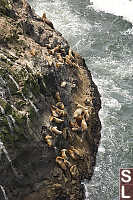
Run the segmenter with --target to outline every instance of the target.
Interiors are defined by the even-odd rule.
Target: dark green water
[[[102,136],[98,154],[97,157],[97,163],[94,175],[91,182],[86,184],[86,200],[118,200],[119,184],[119,168],[128,168],[133,167],[133,91],[133,32],[131,28],[132,24],[122,19],[122,17],[116,16],[102,12],[99,12],[88,6],[88,0],[80,1],[82,0],[37,0],[39,1],[29,0],[30,3],[40,16],[44,12],[46,12],[48,18],[51,19],[56,29],[61,32],[68,41],[72,48],[80,53],[85,58],[88,68],[92,71],[93,78],[98,87],[102,97],[102,109],[100,112],[100,116],[102,124]]]

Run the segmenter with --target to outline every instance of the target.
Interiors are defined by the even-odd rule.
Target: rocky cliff
[[[91,74],[87,67],[83,58],[71,49],[68,43],[59,32],[55,30],[52,23],[47,18],[44,12],[43,18],[38,17],[25,0],[1,0],[0,3],[0,156],[0,185],[1,189],[0,193],[1,199],[5,199],[5,195],[11,200],[80,200],[85,198],[81,181],[85,179],[90,179],[93,173],[100,136],[101,125],[98,115],[101,105],[100,96],[97,88],[92,79]]]

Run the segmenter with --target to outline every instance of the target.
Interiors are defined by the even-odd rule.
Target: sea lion
[[[46,59],[50,67],[51,65],[52,67],[53,62],[53,58],[50,56],[45,56]]]
[[[88,107],[85,107],[78,103],[76,103],[77,108],[82,108],[84,110],[88,110]]]
[[[68,116],[67,115],[67,112],[63,110],[58,109],[58,111],[57,111],[59,115],[59,116],[64,117]]]
[[[50,122],[52,122],[54,117],[52,116],[50,116],[49,119]]]
[[[60,116],[64,117],[67,116],[67,112],[56,107],[57,106],[52,105],[51,108],[55,110],[55,111],[58,115],[58,117],[62,117]]]
[[[52,55],[56,54],[54,53],[57,52],[60,50],[61,46],[59,45],[58,45],[53,49],[49,50],[49,53]]]
[[[61,119],[56,117],[51,116],[50,119],[50,121],[53,121],[59,124],[64,122],[65,121]]]
[[[67,149],[63,149],[62,148],[61,153],[62,158],[67,159],[67,154],[66,156]]]
[[[70,47],[68,53],[69,58],[75,59],[74,58],[72,54],[72,49]]]
[[[75,58],[80,59],[81,59],[81,58],[80,54],[74,51],[73,53],[74,53]]]
[[[30,50],[30,54],[33,56],[37,55],[36,54],[36,50],[37,49],[33,48]]]
[[[45,140],[49,147],[53,146],[52,145],[52,136],[48,135],[46,137],[45,135]]]
[[[74,127],[73,126],[72,131],[75,132],[81,131],[81,128],[79,127]]]
[[[87,110],[84,111],[84,116],[86,121],[89,121],[90,117],[89,111]]]
[[[58,52],[56,51],[60,50],[61,46],[59,43],[54,49],[54,52]]]
[[[55,109],[54,110],[58,109],[56,106],[52,105],[51,104],[51,109]]]
[[[45,21],[46,17],[46,13],[43,13],[42,18],[43,21]]]
[[[70,172],[73,177],[75,177],[79,175],[79,173],[78,169],[76,165],[74,165],[70,168]]]
[[[69,121],[69,126],[72,130],[72,128],[78,128],[76,129],[80,128],[80,127],[77,122],[77,121],[72,122],[74,121]]]
[[[71,164],[68,160],[64,160],[65,165],[69,168],[72,166]]]
[[[81,127],[83,132],[87,130],[88,128],[87,124],[85,119],[83,118],[81,122]]]
[[[51,107],[52,116],[55,117],[59,117],[59,116],[56,111],[56,110]]]
[[[46,138],[44,139],[52,139],[52,136],[48,135],[44,137]]]
[[[61,100],[61,98],[59,92],[56,92],[55,96],[57,101],[60,102]]]
[[[65,57],[65,63],[71,66],[72,66],[72,61],[71,61],[69,56],[67,54]]]
[[[82,153],[81,149],[75,149],[72,145],[71,147],[72,150],[77,156],[82,157],[83,155],[83,151]]]
[[[64,63],[64,59],[62,57],[60,53],[58,53],[56,54],[59,62]]]
[[[62,63],[60,62],[56,62],[55,64],[56,68],[58,68],[62,66]]]
[[[73,62],[72,61],[72,66],[78,68],[79,68],[79,65]]]
[[[74,113],[73,116],[74,119],[77,119],[83,115],[83,110],[84,112],[83,108],[77,108]]]
[[[56,110],[59,116],[63,117],[67,116],[67,112],[63,110],[59,109]]]
[[[81,122],[83,118],[84,114],[84,112],[82,108],[77,108],[74,113],[73,116],[74,119],[76,119],[76,122],[79,127],[81,126]]]
[[[80,120],[80,115],[77,120],[76,118],[76,122],[74,122],[70,121],[69,124],[70,127],[73,132],[81,132],[81,126],[80,128],[81,124],[82,117]]]
[[[43,13],[42,18],[43,21],[49,26],[53,29],[54,29],[53,23],[47,19],[46,15],[47,14]]]
[[[74,151],[73,153],[73,150],[69,149],[68,152],[71,158],[75,160],[77,160],[77,156],[76,158]]]
[[[55,127],[51,127],[50,130],[57,135],[62,134],[62,131],[58,130],[56,126]]]
[[[59,109],[64,110],[64,104],[62,102],[58,102],[56,105]]]
[[[63,158],[58,156],[57,158],[56,156],[56,163],[58,163],[58,164],[62,169],[66,171],[67,169],[66,164],[65,166],[64,159]]]

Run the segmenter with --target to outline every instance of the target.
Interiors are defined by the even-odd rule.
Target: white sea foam
[[[98,152],[105,153],[105,148],[101,146],[98,148]]]
[[[14,79],[12,75],[9,74],[9,77],[13,82],[16,86],[16,87],[19,91],[19,86],[15,79]]]
[[[80,183],[84,185],[85,193],[85,200],[87,200],[89,196],[89,194],[87,186],[87,182],[85,180],[84,182]]]
[[[15,125],[15,120],[12,115],[8,115],[7,117],[6,115],[7,122],[8,120],[8,125],[12,134],[13,134],[13,132]]]
[[[37,114],[39,110],[31,100],[29,100],[29,101],[31,105],[34,109]]]
[[[5,114],[5,112],[4,108],[0,105],[0,110],[3,115]]]
[[[5,199],[6,200],[8,200],[8,198],[6,194],[6,192],[3,186],[1,184],[0,187],[2,191],[3,195]]]
[[[93,8],[96,8],[94,9],[99,10],[114,14],[119,16],[123,16],[123,17],[131,22],[133,22],[133,1],[131,0],[101,0],[103,1],[96,0],[92,0],[93,4]]]

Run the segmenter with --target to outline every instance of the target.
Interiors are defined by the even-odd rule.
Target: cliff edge
[[[71,49],[68,43],[59,32],[55,30],[52,23],[47,18],[45,14],[40,18],[25,0],[1,0],[0,3],[0,185],[1,189],[0,194],[1,200],[6,195],[9,200],[80,200],[84,199],[83,187],[81,185],[81,181],[85,179],[90,179],[93,173],[100,137],[101,124],[99,118],[98,113],[101,107],[100,95],[97,88],[92,79],[91,74],[87,67],[83,58]]]

